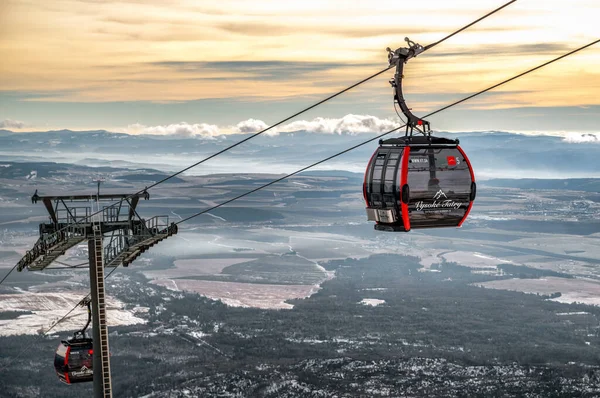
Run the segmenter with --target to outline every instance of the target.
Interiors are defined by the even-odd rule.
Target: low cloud
[[[255,133],[263,130],[267,128],[268,126],[264,121],[260,120],[252,119],[253,118],[246,120],[239,123],[235,126],[235,130],[240,133]]]
[[[349,114],[341,118],[325,118],[319,117],[312,120],[300,120],[279,126],[265,133],[272,136],[287,132],[304,131],[323,134],[349,134],[353,135],[363,133],[381,133],[398,127],[400,122],[388,119],[381,119],[374,116]],[[203,123],[191,124],[183,122],[176,124],[153,126],[147,126],[140,124],[132,124],[119,132],[136,135],[144,134],[153,135],[166,135],[182,137],[195,137],[210,138],[225,134],[253,134],[270,127],[264,121],[250,118],[231,126],[220,127],[216,125]]]
[[[153,126],[147,126],[140,124],[129,125],[126,129],[121,131],[125,133],[135,135],[166,135],[182,137],[196,137],[211,138],[222,135],[218,126],[204,123],[192,124],[182,122],[176,124]]]
[[[600,143],[600,136],[592,133],[567,133],[563,140],[569,143]]]
[[[349,114],[341,118],[325,118],[319,117],[309,121],[302,120],[293,122],[283,126],[278,130],[284,132],[288,132],[304,130],[310,132],[330,134],[341,134],[378,133],[388,131],[399,126],[400,122],[388,119],[381,119],[374,116],[366,115],[359,115]]]
[[[8,119],[3,119],[5,120],[0,121],[0,128],[11,129],[21,129],[25,127],[26,125],[24,122],[16,120]]]

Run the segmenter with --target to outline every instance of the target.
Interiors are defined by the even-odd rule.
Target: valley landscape
[[[375,231],[365,217],[361,172],[374,146],[357,151],[327,169],[308,171],[181,224],[178,234],[157,245],[126,268],[119,268],[107,281],[111,362],[115,397],[242,396],[277,397],[382,396],[574,396],[600,396],[600,179],[596,179],[600,147],[597,143],[567,142],[562,138],[497,132],[457,135],[481,176],[473,212],[462,228],[389,233]],[[102,132],[4,133],[0,134],[0,271],[7,273],[37,239],[37,225],[47,219],[46,208],[29,200],[36,189],[40,195],[95,192],[94,178],[105,177],[100,192],[134,192],[163,178],[167,173],[222,148],[230,139],[140,137]],[[7,397],[89,396],[92,385],[62,386],[51,367],[55,346],[85,322],[85,310],[78,309],[46,335],[41,335],[88,292],[87,270],[59,266],[43,272],[14,272],[0,287],[0,388]],[[318,147],[304,138],[308,132],[297,132],[294,149],[278,144],[285,136],[267,137],[243,151],[165,182],[150,191],[150,200],[140,202],[140,216],[165,215],[175,222],[257,187],[335,151],[336,145],[362,141],[367,134],[326,136]],[[87,262],[86,244],[70,249],[60,261],[70,265]],[[571,160],[566,168],[552,161],[567,145]],[[126,158],[124,148],[134,147],[140,156]],[[25,149],[38,144],[42,155]],[[181,146],[190,152],[175,156]],[[235,169],[246,158],[249,166]],[[178,161],[164,165],[172,157]]]
[[[597,0],[548,1],[365,1],[185,0],[1,0],[0,15],[0,398],[190,398],[194,397],[305,398],[513,398],[600,398],[600,47]]]

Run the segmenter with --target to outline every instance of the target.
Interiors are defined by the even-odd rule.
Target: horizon
[[[149,168],[169,173],[183,169],[228,147],[251,136],[254,132],[214,135],[194,135],[180,126],[178,130],[161,129],[153,134],[128,134],[103,130],[80,131],[64,130],[33,132],[12,132],[0,129],[1,152],[0,160],[18,162],[53,162],[77,166],[110,167],[121,169]],[[600,168],[595,160],[600,152],[600,135],[582,132],[546,132],[472,131],[468,132],[433,132],[438,136],[460,139],[460,145],[467,152],[479,180],[526,177],[548,179],[583,178],[600,178]],[[295,130],[259,137],[202,165],[187,171],[185,175],[197,175],[249,173],[290,173],[352,147],[356,149],[314,167],[319,170],[338,170],[363,173],[367,162],[377,145],[375,138],[379,131],[341,131],[317,131]],[[388,137],[404,135],[403,131]],[[340,128],[340,124],[324,124]]]
[[[123,134],[133,136],[160,137],[178,139],[194,138],[205,139],[241,136],[254,134],[268,127],[263,121],[252,119],[241,121],[235,125],[224,126],[193,124],[183,122],[162,126],[147,126],[135,125],[120,129],[74,129],[66,128],[43,130],[33,130],[4,128],[0,126],[0,130],[14,134],[31,134],[64,132],[83,133],[105,132],[112,134]],[[344,135],[355,136],[363,134],[380,134],[395,127],[400,123],[387,119],[381,119],[368,115],[348,115],[338,119],[318,119],[296,121],[273,129],[264,133],[267,138],[284,134],[302,133],[324,135]],[[534,136],[557,137],[568,143],[593,143],[600,142],[600,130],[596,132],[581,130],[564,130],[558,131],[536,130],[485,129],[481,130],[444,130],[432,129],[432,134],[461,134],[465,135],[484,134],[510,134],[534,137]],[[379,128],[369,130],[370,126],[359,123],[344,123],[344,119],[349,116],[356,117],[375,123]],[[240,129],[239,126],[248,126],[252,128]],[[327,126],[333,124],[336,128],[332,129]],[[311,130],[316,124],[319,128]]]

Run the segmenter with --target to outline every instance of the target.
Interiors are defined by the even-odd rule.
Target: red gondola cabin
[[[61,341],[56,351],[54,363],[55,369],[60,381],[70,384],[93,381],[93,344],[92,339],[84,337]]]
[[[429,136],[409,136],[379,141],[380,145],[373,155],[367,167],[364,180],[363,191],[368,219],[376,222],[375,230],[408,232],[412,229],[423,228],[460,227],[467,217],[472,206],[476,193],[475,179],[471,165],[465,153],[458,144],[458,140]]]

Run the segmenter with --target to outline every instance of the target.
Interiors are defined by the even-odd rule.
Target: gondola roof
[[[436,145],[451,146],[455,146],[459,144],[459,139],[450,139],[442,137],[427,136],[418,136],[407,136],[401,137],[391,138],[384,140],[380,140],[379,143],[380,145],[401,146],[412,146],[416,145],[421,146]]]

